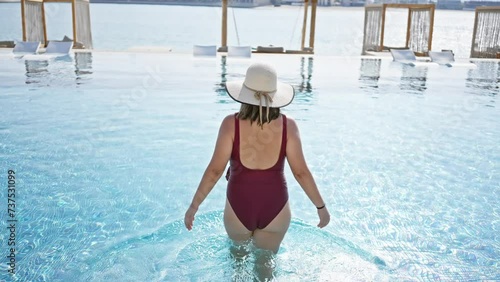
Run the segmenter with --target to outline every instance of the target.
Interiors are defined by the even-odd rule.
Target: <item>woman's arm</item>
[[[286,156],[292,172],[295,178],[298,182],[309,198],[316,207],[323,207],[325,204],[318,189],[313,177],[307,165],[303,154],[299,130],[294,120],[288,117],[287,122],[287,131],[288,135],[286,151]],[[326,207],[317,210],[320,220],[319,227],[325,227],[329,222],[330,216]]]
[[[223,120],[219,130],[216,144],[212,158],[206,169],[198,186],[197,190],[185,215],[185,224],[187,229],[191,230],[193,225],[194,217],[198,209],[198,208],[208,195],[224,172],[226,166],[231,154],[233,142],[234,122],[234,115],[230,115]]]

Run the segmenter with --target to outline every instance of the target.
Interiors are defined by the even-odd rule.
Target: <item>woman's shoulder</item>
[[[234,130],[235,118],[235,114],[230,114],[226,116],[225,116],[222,121],[221,124],[221,128],[229,130]]]
[[[287,126],[288,127],[297,128],[297,125],[294,118],[292,116],[286,115],[282,115],[286,118]]]
[[[235,129],[234,114],[232,115],[228,115],[225,117],[223,119],[220,125],[219,131],[218,136],[219,134],[219,138],[224,137],[230,138],[232,139],[233,138]]]
[[[222,121],[223,125],[225,123],[230,123],[232,122],[233,124],[236,117],[236,113],[232,113],[234,114],[230,114],[224,117]]]

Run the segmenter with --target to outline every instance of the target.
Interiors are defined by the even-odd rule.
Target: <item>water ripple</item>
[[[206,281],[225,280],[247,281],[258,278],[251,259],[239,266],[231,257],[230,250],[231,243],[223,229],[222,212],[217,211],[197,216],[197,225],[190,233],[186,232],[182,222],[176,221],[165,225],[155,232],[128,239],[85,261],[91,272],[82,273],[79,280],[107,281],[120,277],[127,277],[132,280],[143,281],[200,280]],[[276,265],[275,278],[279,281],[325,280],[343,277],[346,281],[389,280],[390,275],[383,260],[358,247],[349,241],[294,219],[280,251],[271,263]],[[259,259],[254,257],[253,262]]]

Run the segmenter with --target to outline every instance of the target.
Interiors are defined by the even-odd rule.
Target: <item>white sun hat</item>
[[[270,65],[262,63],[253,63],[247,70],[245,80],[241,81],[236,81],[226,82],[226,89],[230,97],[236,101],[241,103],[260,106],[260,107],[265,106],[269,108],[277,108],[284,107],[290,104],[294,97],[294,89],[291,85],[284,83],[278,81],[275,69]]]

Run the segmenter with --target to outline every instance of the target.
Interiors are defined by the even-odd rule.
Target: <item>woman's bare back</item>
[[[279,156],[282,142],[283,118],[281,114],[280,117],[272,121],[269,124],[265,123],[262,129],[255,121],[252,125],[249,120],[239,120],[240,128],[240,158],[242,165],[249,169],[264,170],[272,167],[277,163]]]

